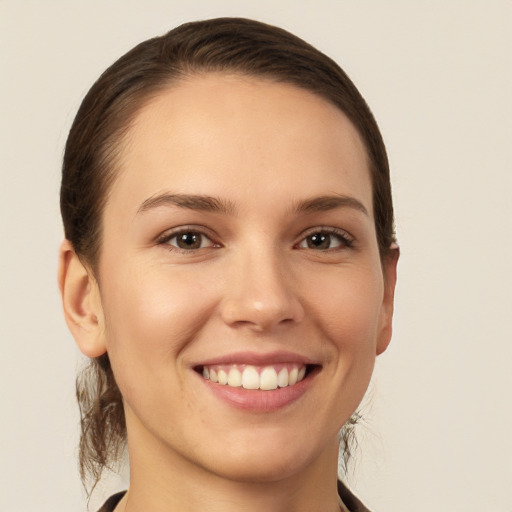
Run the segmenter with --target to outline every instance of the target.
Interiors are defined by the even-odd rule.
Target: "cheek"
[[[325,373],[326,377],[325,389],[332,391],[325,393],[321,407],[331,423],[332,431],[339,430],[358,407],[368,387],[375,363],[377,338],[380,322],[383,287],[382,277],[379,265],[365,265],[357,268],[353,267],[340,268],[335,272],[329,271],[329,275],[316,275],[315,284],[315,293],[308,293],[308,306],[316,331],[320,331],[326,357]]]
[[[105,318],[105,327],[106,345],[116,378],[124,394],[130,393],[131,383],[136,382],[143,387],[162,380],[174,379],[179,368],[180,353],[184,349],[205,320],[213,302],[210,290],[199,284],[194,285],[194,279],[189,276],[181,276],[177,273],[167,275],[161,272],[153,272],[150,266],[138,271],[136,265],[126,269],[119,268],[111,272],[102,289],[102,299]]]
[[[353,363],[355,358],[360,357],[363,363],[365,357],[373,365],[373,358],[376,352],[376,345],[380,319],[383,290],[383,282],[381,272],[373,268],[364,267],[360,269],[353,269],[349,272],[340,271],[337,276],[328,276],[317,290],[322,289],[321,293],[317,291],[310,299],[311,308],[315,310],[315,317],[321,319],[319,323],[326,337],[337,350],[339,365],[349,365]]]
[[[323,280],[322,293],[317,292],[310,303],[314,311],[313,317],[317,319],[317,327],[321,328],[326,349],[330,354],[328,368],[337,391],[330,406],[336,409],[340,407],[351,412],[356,408],[365,393],[373,371],[377,349],[377,343],[380,320],[383,289],[382,275],[376,266],[347,270],[340,269],[337,275]]]

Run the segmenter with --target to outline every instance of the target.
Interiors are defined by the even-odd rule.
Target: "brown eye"
[[[302,249],[325,250],[334,249],[342,247],[347,247],[351,246],[351,241],[343,234],[335,232],[319,231],[310,234],[303,239],[298,246],[298,247]]]
[[[318,233],[307,237],[306,240],[308,248],[315,249],[329,249],[331,246],[331,235],[322,233]]]
[[[213,242],[209,238],[203,234],[199,232],[191,231],[185,231],[177,234],[168,239],[167,244],[182,250],[189,251],[213,246]]]

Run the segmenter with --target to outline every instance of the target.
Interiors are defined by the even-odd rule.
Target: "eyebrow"
[[[229,201],[205,195],[174,194],[170,193],[163,193],[151,197],[145,200],[139,208],[137,213],[142,213],[154,208],[162,206],[177,206],[183,208],[195,210],[213,212],[227,214],[232,214],[235,210],[234,204]]]
[[[187,209],[227,214],[234,214],[236,210],[235,204],[230,201],[206,195],[175,194],[169,193],[164,193],[152,196],[144,201],[139,208],[137,213],[143,213],[149,210],[163,206],[176,206]],[[334,195],[330,196],[322,196],[302,201],[296,204],[292,210],[296,212],[305,214],[342,208],[351,208],[362,212],[366,215],[369,215],[367,209],[360,201],[353,197],[342,195]]]
[[[354,197],[342,195],[332,195],[328,196],[322,196],[299,202],[294,209],[298,213],[311,213],[332,210],[338,208],[351,208],[360,211],[368,216],[368,211],[364,205]]]

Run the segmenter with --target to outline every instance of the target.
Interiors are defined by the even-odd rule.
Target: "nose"
[[[262,332],[269,331],[280,325],[297,323],[301,322],[304,316],[304,310],[297,294],[294,280],[289,268],[286,268],[285,262],[276,254],[260,253],[252,254],[245,257],[239,257],[229,269],[229,276],[225,285],[226,294],[221,306],[221,315],[224,322],[233,327],[245,326],[256,332]]]

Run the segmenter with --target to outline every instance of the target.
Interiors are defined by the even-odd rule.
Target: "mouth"
[[[239,352],[204,361],[192,367],[199,380],[203,383],[208,391],[227,405],[236,409],[257,414],[285,410],[294,403],[298,402],[314,386],[315,376],[321,372],[323,365],[306,357],[288,352],[278,352],[263,354],[259,354],[252,352]]]
[[[194,370],[201,375],[203,379],[212,383],[233,388],[241,388],[247,390],[252,390],[269,391],[296,386],[319,368],[318,365],[298,363],[285,363],[261,365],[245,364],[213,364],[196,366]]]

